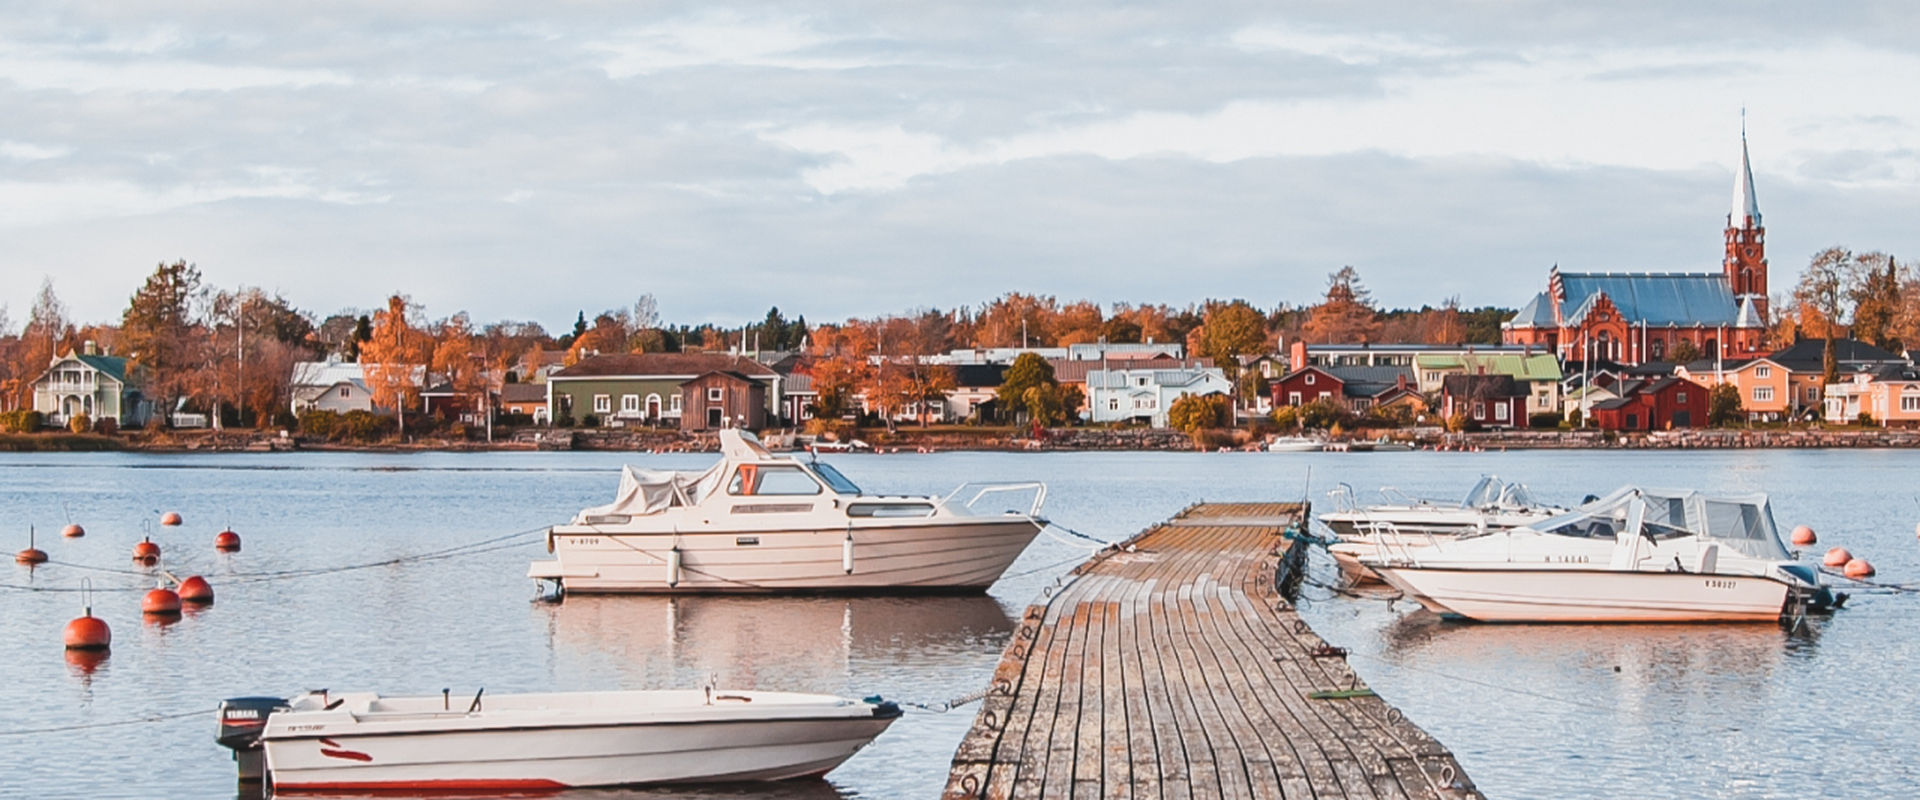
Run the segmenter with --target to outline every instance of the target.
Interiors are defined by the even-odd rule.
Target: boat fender
[[[852,574],[854,570],[854,543],[850,529],[846,537],[843,541],[843,570],[845,574]]]
[[[682,552],[675,546],[668,552],[667,567],[667,583],[669,587],[676,587],[681,578],[682,564]]]

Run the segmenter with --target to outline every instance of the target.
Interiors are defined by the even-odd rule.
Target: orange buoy
[[[1852,555],[1845,548],[1839,547],[1834,547],[1827,552],[1823,560],[1824,565],[1830,567],[1841,567],[1853,560]]]
[[[85,536],[85,531],[83,527],[74,523],[69,523],[63,528],[62,535],[68,538],[76,538]]]
[[[214,600],[214,592],[210,584],[203,578],[198,575],[189,577],[180,583],[177,594],[182,601],[190,603],[203,604],[211,604]]]
[[[164,514],[161,519],[161,525],[170,527],[179,526],[184,522],[181,516],[178,512],[169,511]]]
[[[1868,578],[1877,574],[1874,568],[1866,559],[1854,558],[1847,562],[1843,571],[1846,577],[1858,580]]]
[[[237,552],[241,550],[241,537],[230,529],[220,532],[215,539],[215,546],[218,551],[225,552]]]
[[[88,606],[84,616],[70,621],[64,629],[63,637],[66,648],[70,650],[107,650],[110,644],[111,634],[109,626],[102,620],[91,615],[91,610]]]
[[[142,601],[142,610],[144,614],[162,616],[179,614],[181,610],[181,596],[169,588],[160,587],[147,592]]]
[[[160,547],[147,538],[143,538],[141,542],[136,544],[133,549],[133,560],[144,565],[152,565],[158,562],[161,552]]]
[[[1814,531],[1808,526],[1804,525],[1800,525],[1793,529],[1791,536],[1792,543],[1797,546],[1809,546],[1817,543],[1817,537]]]
[[[16,555],[16,562],[29,565],[43,563],[48,560],[48,556],[45,552],[31,547],[20,551]]]

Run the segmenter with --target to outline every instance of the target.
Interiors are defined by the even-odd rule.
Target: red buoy
[[[1844,573],[1846,577],[1858,580],[1873,577],[1877,572],[1870,563],[1864,559],[1855,558],[1847,562],[1844,568]]]
[[[35,548],[31,547],[18,552],[16,556],[16,563],[32,565],[46,562],[49,557],[45,552]]]
[[[1814,531],[1809,527],[1805,525],[1800,525],[1793,529],[1791,536],[1792,543],[1797,546],[1809,546],[1817,543],[1817,537]]]
[[[239,535],[231,530],[225,530],[216,535],[215,546],[218,551],[225,552],[237,552],[241,550],[241,539]]]
[[[172,527],[181,525],[183,520],[180,514],[176,512],[170,511],[164,514],[161,519],[161,525]]]
[[[1852,554],[1844,548],[1838,547],[1834,547],[1827,552],[1823,560],[1824,565],[1830,567],[1842,567],[1853,560]]]
[[[142,600],[142,612],[147,615],[164,616],[178,615],[181,610],[181,596],[172,590],[162,587],[148,591]]]
[[[89,606],[84,616],[71,621],[66,625],[63,635],[66,648],[72,650],[104,650],[109,647],[111,638],[110,627],[102,620],[92,616]]]
[[[181,582],[177,593],[180,599],[185,602],[199,604],[211,604],[214,600],[214,592],[210,584],[203,578],[196,575],[187,578]]]
[[[159,546],[144,537],[141,542],[137,543],[133,549],[133,561],[150,566],[158,562],[161,552]]]
[[[68,538],[76,538],[85,536],[85,531],[83,527],[74,523],[70,523],[63,528],[62,535]]]

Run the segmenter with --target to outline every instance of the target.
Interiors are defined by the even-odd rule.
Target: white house
[[[1219,367],[1200,368],[1147,369],[1137,370],[1121,369],[1095,370],[1087,373],[1088,408],[1085,416],[1094,423],[1143,421],[1155,427],[1168,427],[1168,410],[1176,399],[1184,395],[1231,394],[1232,384]]]
[[[373,394],[366,381],[362,363],[326,361],[322,362],[298,362],[293,367],[290,384],[291,409],[295,416],[310,410],[334,411],[343,414],[353,410],[369,411],[386,414],[392,410],[374,407]],[[415,366],[411,377],[415,386],[420,386],[425,377],[425,367]]]
[[[75,414],[84,414],[95,420],[113,418],[121,426],[138,426],[144,424],[150,411],[149,404],[129,376],[129,364],[126,358],[98,354],[94,342],[87,342],[82,352],[53,357],[48,368],[33,384],[33,408],[42,413],[48,425],[65,425]]]

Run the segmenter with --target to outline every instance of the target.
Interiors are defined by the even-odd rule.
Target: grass
[[[115,451],[125,449],[125,443],[118,438],[95,434],[50,433],[21,434],[17,433],[0,433],[0,451],[9,452],[84,452]]]

